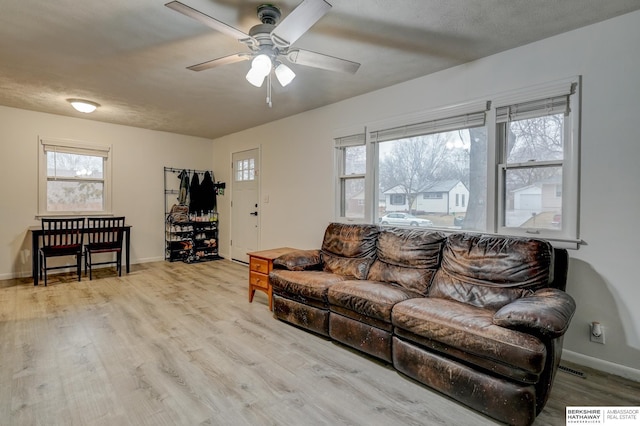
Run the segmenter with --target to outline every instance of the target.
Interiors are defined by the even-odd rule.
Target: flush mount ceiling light
[[[75,109],[80,112],[85,113],[90,113],[96,110],[100,105],[97,103],[92,101],[80,99],[66,99],[73,107]]]

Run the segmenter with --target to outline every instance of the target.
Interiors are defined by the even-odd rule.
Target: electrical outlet
[[[605,344],[605,328],[601,324],[597,322],[589,323],[590,341],[593,342],[603,344]]]

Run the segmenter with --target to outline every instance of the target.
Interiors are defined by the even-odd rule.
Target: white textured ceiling
[[[0,105],[210,138],[218,137],[438,71],[482,57],[639,9],[640,0],[328,0],[334,7],[293,46],[362,63],[355,76],[290,64],[297,76],[293,83],[283,89],[274,81],[272,109],[265,104],[266,89],[252,87],[244,77],[251,63],[245,61],[200,72],[186,70],[188,66],[238,52],[249,51],[244,45],[164,6],[165,0],[3,0],[0,4]],[[265,0],[181,0],[187,4],[245,32],[258,22],[255,8]],[[91,115],[76,113],[67,102],[67,98],[85,98],[100,103],[101,107]],[[269,0],[287,15],[302,0]]]

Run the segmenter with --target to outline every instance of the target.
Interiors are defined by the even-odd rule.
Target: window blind
[[[370,132],[371,141],[376,143],[412,137],[432,134],[468,128],[485,126],[486,113],[490,106],[490,102],[476,102],[476,103],[447,111],[435,111],[431,116],[427,115],[421,120],[417,119],[414,123],[398,126],[391,126],[387,128],[377,129]]]
[[[543,99],[504,106],[496,108],[496,122],[501,123],[557,114],[569,114],[569,95],[568,95],[556,96]]]
[[[361,133],[343,137],[335,138],[335,147],[338,148],[363,145],[365,144],[365,134]]]
[[[44,152],[53,152],[70,154],[83,155],[98,157],[108,158],[110,150],[110,147],[98,146],[87,146],[77,145],[71,142],[41,140],[41,142]]]
[[[502,98],[495,99],[493,103],[496,108],[496,122],[501,123],[550,115],[561,114],[569,115],[570,109],[570,98],[576,91],[577,84],[574,80],[568,81],[564,80],[556,83],[530,88],[525,91]]]

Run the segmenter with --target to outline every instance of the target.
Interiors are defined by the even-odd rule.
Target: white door
[[[259,184],[259,149],[232,153],[232,168],[233,178],[231,208],[231,259],[247,263],[249,259],[246,253],[258,250],[258,240],[260,219],[259,214],[259,196],[258,192]]]

